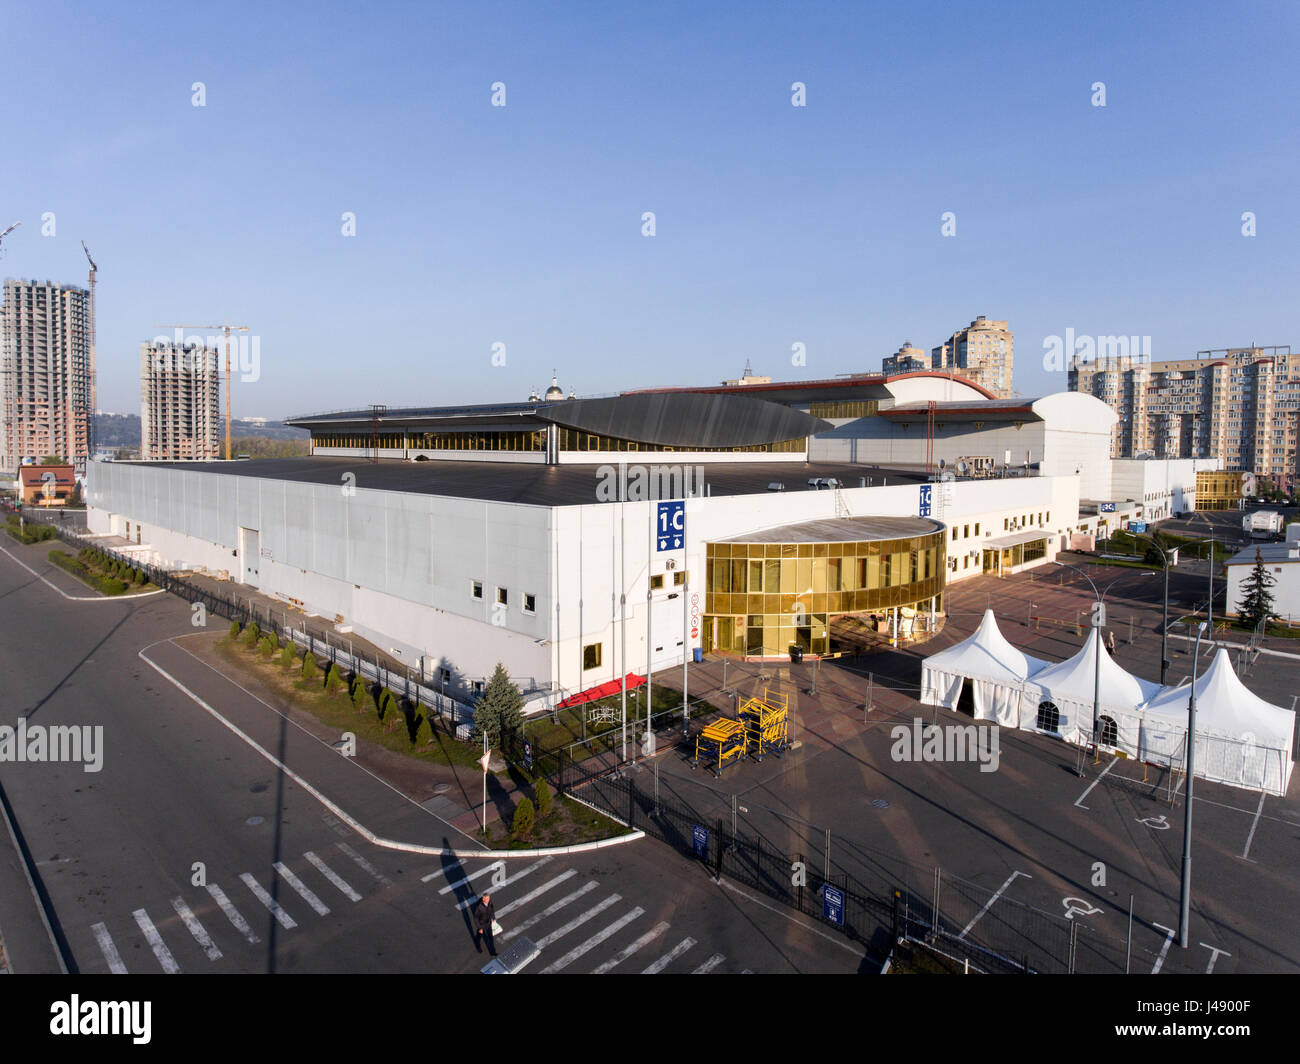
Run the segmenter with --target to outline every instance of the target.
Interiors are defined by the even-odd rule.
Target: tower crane
[[[224,331],[225,341],[225,392],[226,398],[225,421],[225,458],[228,462],[231,458],[231,381],[230,336],[232,331],[249,331],[249,327],[225,323],[217,325],[164,325],[155,327],[162,329],[220,329]]]
[[[96,381],[96,359],[95,290],[98,268],[92,257],[84,240],[82,240],[82,246],[89,263],[89,328],[90,350],[89,381],[90,385],[91,437],[88,441],[88,454],[94,454],[93,427],[94,423],[93,414],[97,406]]]
[[[15,230],[22,223],[19,221],[14,223],[0,233],[0,241],[2,241],[4,237]]]

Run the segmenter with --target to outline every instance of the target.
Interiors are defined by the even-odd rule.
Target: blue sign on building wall
[[[667,551],[683,549],[684,544],[684,501],[658,502],[656,530],[657,551]]]
[[[932,485],[926,484],[922,484],[920,489],[919,516],[926,517],[930,516],[931,512]]]

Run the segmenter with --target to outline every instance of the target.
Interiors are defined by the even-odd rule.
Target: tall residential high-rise
[[[886,375],[892,375],[926,370],[930,368],[930,360],[923,350],[912,346],[910,341],[904,341],[897,352],[883,359],[882,364],[882,372]]]
[[[1297,443],[1300,436],[1300,353],[1292,353],[1289,345],[1199,351],[1193,359],[1152,362],[1131,358],[1106,359],[1069,365],[1069,389],[1094,395],[1115,409],[1119,417],[1112,443],[1112,457],[1136,457],[1147,451],[1159,457],[1217,457],[1226,469],[1247,470],[1272,480],[1281,490],[1293,490],[1297,477]]]
[[[944,343],[932,349],[930,364],[932,369],[959,371],[963,377],[985,388],[998,398],[1012,397],[1013,361],[1013,336],[1007,321],[993,321],[981,315],[964,328],[957,331]]]
[[[221,428],[219,354],[215,348],[193,344],[141,343],[141,458],[145,460],[192,460],[215,459],[222,457],[220,438]]]
[[[93,419],[94,372],[88,290],[54,283],[6,279],[0,314],[0,469],[16,470],[24,458],[39,461],[47,455],[59,455],[83,473],[90,454]]]

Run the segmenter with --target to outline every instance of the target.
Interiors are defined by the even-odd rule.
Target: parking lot
[[[839,872],[884,897],[897,888],[929,909],[936,894],[945,926],[1038,970],[1058,970],[1061,956],[1074,949],[1076,971],[1124,971],[1130,895],[1134,912],[1130,970],[1142,972],[1272,972],[1300,970],[1300,862],[1300,800],[1280,798],[1198,780],[1194,790],[1191,939],[1186,950],[1172,940],[1178,926],[1185,781],[1162,770],[1108,755],[1081,760],[1079,748],[1036,733],[999,728],[1000,759],[995,772],[974,763],[899,762],[893,755],[895,728],[919,718],[939,725],[968,723],[969,717],[918,703],[921,658],[970,634],[989,605],[1008,639],[1031,654],[1056,662],[1073,654],[1084,641],[1074,623],[1085,618],[1094,596],[1083,577],[1055,566],[1030,574],[965,581],[948,591],[948,626],[935,640],[907,651],[773,669],[771,680],[796,698],[794,731],[800,747],[781,759],[730,767],[720,779],[691,768],[684,750],[661,758],[659,787],[706,815],[760,834],[772,846]],[[1119,665],[1146,679],[1160,679],[1160,574],[1097,565],[1087,572],[1107,594]],[[1300,684],[1300,655],[1260,657],[1243,678],[1252,691],[1289,709]],[[1171,637],[1168,682],[1177,683],[1191,673],[1191,643]],[[745,693],[757,686],[758,666],[729,663],[728,685]],[[1196,594],[1198,581],[1176,571],[1171,581],[1171,611]],[[720,662],[694,669],[692,692],[720,683]],[[1081,925],[1073,948],[1069,943],[1070,923]]]

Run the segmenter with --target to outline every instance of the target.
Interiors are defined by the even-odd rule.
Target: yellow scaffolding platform
[[[724,718],[705,727],[698,735],[695,755],[692,761],[692,768],[698,767],[702,760],[707,767],[712,767],[719,778],[723,769],[729,762],[746,757],[746,729],[740,721]]]
[[[769,753],[775,753],[779,756],[788,746],[788,724],[789,696],[765,688],[762,694],[749,697],[739,706],[739,718],[745,729],[747,753],[760,762]]]

